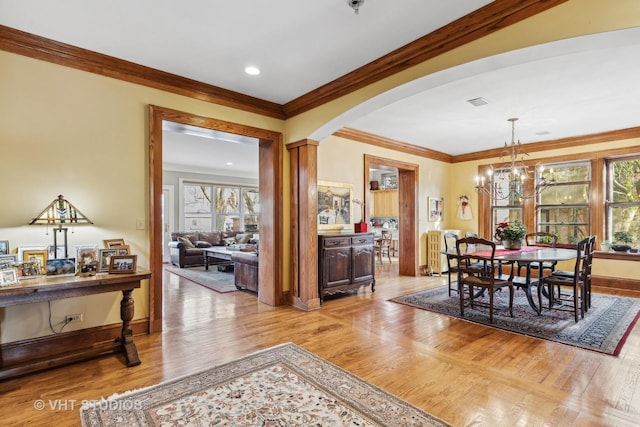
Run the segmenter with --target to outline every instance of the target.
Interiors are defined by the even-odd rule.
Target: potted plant
[[[616,244],[612,245],[611,247],[614,251],[619,252],[629,252],[631,249],[630,243],[633,241],[633,237],[631,233],[627,231],[614,231],[614,237]]]
[[[601,250],[605,252],[609,252],[611,249],[612,245],[611,241],[607,240],[606,240],[601,243]]]
[[[501,241],[505,249],[514,249],[512,250],[520,249],[522,245],[522,241],[526,234],[526,230],[523,224],[518,221],[511,222],[513,223],[505,222],[498,223],[494,236],[497,240]]]

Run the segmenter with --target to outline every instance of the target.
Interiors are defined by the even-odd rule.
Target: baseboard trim
[[[640,280],[633,279],[619,278],[615,278],[603,276],[592,276],[591,281],[592,286],[596,287],[629,290],[640,291]]]

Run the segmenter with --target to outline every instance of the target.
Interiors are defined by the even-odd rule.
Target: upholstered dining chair
[[[468,292],[470,307],[475,309],[474,294],[474,288],[477,287],[486,290],[489,295],[489,322],[493,324],[494,296],[495,291],[505,287],[509,289],[509,313],[513,318],[513,310],[514,288],[513,282],[514,270],[512,267],[510,275],[506,277],[501,275],[501,264],[499,260],[495,259],[495,252],[496,244],[491,241],[475,237],[465,237],[456,241],[456,250],[458,261],[458,284],[460,300],[460,309],[461,317],[464,317],[465,294],[464,290],[464,286],[470,288]],[[488,252],[488,256],[483,256],[482,260],[484,264],[484,268],[478,268],[474,267],[470,256],[467,252],[467,246],[482,248]]]
[[[556,248],[558,237],[554,234],[546,232],[532,232],[525,235],[525,242],[527,246],[539,246]],[[545,270],[549,270],[551,274],[556,269],[557,261],[543,262],[541,271],[539,263],[530,263],[518,262],[517,267],[518,275],[521,275],[521,268],[530,268],[530,270],[540,270],[537,275],[541,276]]]
[[[575,322],[579,322],[578,311],[580,312],[580,317],[584,319],[584,313],[586,310],[586,303],[587,283],[590,275],[592,258],[589,254],[589,243],[591,240],[591,235],[577,243],[576,248],[576,258],[573,272],[559,271],[553,273],[549,276],[540,277],[538,288],[538,301],[540,310],[542,311],[542,291],[546,285],[549,302],[548,308],[564,311],[573,311]],[[571,293],[563,293],[563,290],[571,289]],[[558,292],[556,297],[555,288],[557,288]]]

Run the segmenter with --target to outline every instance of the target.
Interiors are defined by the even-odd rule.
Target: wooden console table
[[[4,287],[0,287],[0,307],[4,307],[83,296],[112,292],[121,291],[123,295],[121,302],[120,315],[123,323],[120,336],[113,342],[107,344],[107,349],[95,345],[87,344],[88,349],[53,355],[49,358],[4,366],[6,365],[0,353],[0,380],[47,368],[59,366],[105,353],[124,352],[127,367],[135,366],[141,364],[133,338],[131,324],[134,314],[134,302],[132,296],[133,289],[141,287],[141,281],[152,277],[149,271],[139,271],[132,274],[100,274],[88,277],[71,276],[67,277],[44,277],[24,280],[17,284]]]

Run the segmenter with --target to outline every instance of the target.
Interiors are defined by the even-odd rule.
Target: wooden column
[[[303,140],[286,145],[290,155],[291,199],[291,211],[290,215],[291,233],[291,258],[292,262],[291,271],[291,290],[293,306],[304,311],[309,311],[321,308],[318,290],[317,205],[317,150],[318,142],[311,140]]]

